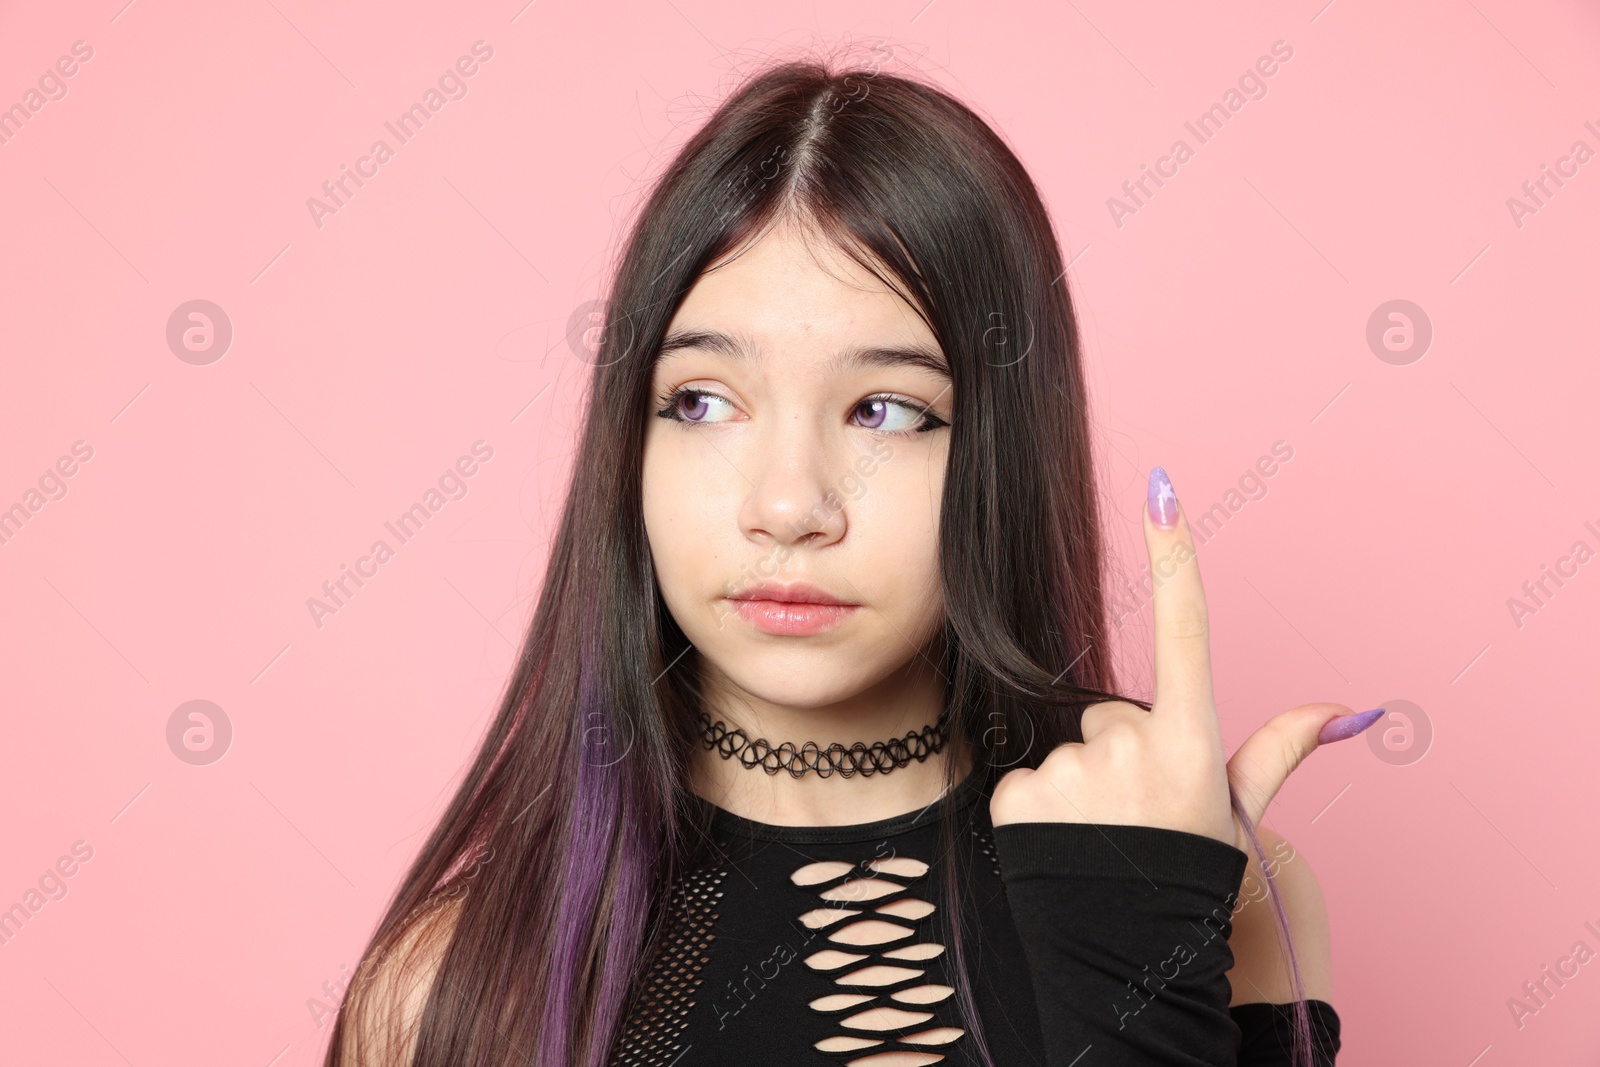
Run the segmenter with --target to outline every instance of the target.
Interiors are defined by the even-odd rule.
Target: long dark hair
[[[466,777],[401,884],[367,947],[334,1029],[325,1067],[400,1064],[399,1050],[414,1041],[416,1067],[603,1067],[663,929],[672,887],[694,865],[702,837],[687,784],[700,696],[689,646],[658,592],[642,516],[641,459],[656,349],[675,310],[703,270],[782,219],[802,217],[907,297],[938,339],[953,374],[954,408],[939,528],[939,565],[946,619],[941,661],[951,725],[992,772],[1037,764],[1059,743],[1079,740],[1082,708],[1115,698],[1102,590],[1104,564],[1077,326],[1051,221],[1027,172],[998,135],[975,112],[916,76],[810,58],[775,64],[747,78],[681,148],[655,184],[624,245],[606,306],[579,448],[543,589],[499,710]],[[950,820],[943,819],[942,875],[958,996],[982,1062],[992,1063],[963,963],[960,896]],[[400,1016],[402,1000],[420,1020],[410,1039],[380,1032]],[[428,959],[432,983],[405,980]]]

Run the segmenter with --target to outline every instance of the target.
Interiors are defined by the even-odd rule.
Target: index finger
[[[1210,711],[1212,699],[1208,613],[1190,529],[1164,468],[1157,466],[1151,469],[1143,527],[1152,576],[1155,690],[1152,711],[1168,708]]]

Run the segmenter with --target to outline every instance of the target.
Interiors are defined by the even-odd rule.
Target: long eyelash
[[[657,396],[655,400],[662,405],[655,414],[668,420],[678,422],[686,426],[699,425],[684,418],[677,412],[678,401],[685,396],[711,396],[723,399],[720,395],[707,390],[685,387],[679,387],[669,393]]]
[[[895,431],[875,431],[890,436],[911,436],[933,430],[949,424],[932,413],[931,408],[924,407],[896,394],[880,393],[861,398],[857,406],[873,401],[885,401],[906,407],[920,414],[923,421],[910,429]]]
[[[662,406],[654,413],[658,416],[671,421],[688,422],[676,413],[676,404],[680,397],[694,391],[681,387],[669,393],[658,395],[655,400]]]
[[[895,431],[873,431],[888,436],[908,437],[950,425],[932,413],[931,408],[923,407],[900,395],[889,393],[878,393],[863,398],[857,403],[857,407],[872,401],[883,401],[909,408],[919,413],[922,419],[918,425],[908,429]],[[677,413],[677,404],[685,396],[693,395],[720,396],[709,391],[686,387],[680,387],[670,392],[656,396],[656,401],[661,405],[655,413],[658,417],[688,425],[693,425]]]

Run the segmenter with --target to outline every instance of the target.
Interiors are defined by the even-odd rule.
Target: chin
[[[778,706],[800,708],[824,708],[856,696],[893,670],[887,665],[881,674],[861,661],[859,654],[843,647],[827,651],[788,651],[770,654],[745,650],[725,650],[704,657],[740,690],[756,698]],[[728,651],[735,657],[734,669],[729,669]]]

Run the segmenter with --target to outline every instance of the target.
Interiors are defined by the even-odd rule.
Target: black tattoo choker
[[[702,710],[699,715],[702,726],[702,742],[707,750],[715,749],[725,759],[737,758],[747,768],[759,766],[770,775],[786,769],[797,780],[810,770],[825,778],[837,773],[847,778],[859,773],[868,776],[908,765],[913,760],[921,762],[942,749],[946,741],[947,714],[942,712],[937,722],[897,738],[866,744],[858,741],[848,748],[836,742],[824,748],[809,740],[797,748],[791,741],[774,747],[763,738],[751,740],[742,728],[731,729],[720,719],[714,723]]]

